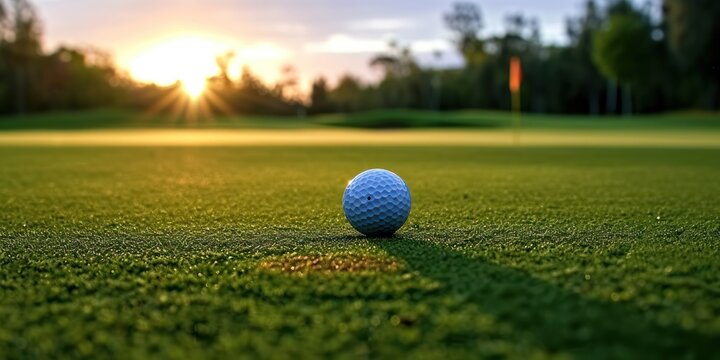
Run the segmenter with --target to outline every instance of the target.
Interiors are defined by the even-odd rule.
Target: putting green
[[[205,130],[189,129],[159,130],[136,129],[132,130],[81,130],[59,131],[22,131],[0,132],[0,146],[185,146],[363,146],[367,145],[384,146],[536,146],[550,147],[565,146],[578,147],[669,147],[692,148],[720,148],[720,131],[711,130],[608,130],[527,130],[516,132],[509,130],[439,130],[435,129],[413,130],[395,130],[319,129],[270,130],[265,129],[225,130]]]

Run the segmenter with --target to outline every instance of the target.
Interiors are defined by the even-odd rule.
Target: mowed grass
[[[393,147],[85,148],[22,148],[0,147],[0,358],[118,357],[123,358],[307,357],[370,358],[476,358],[482,356],[528,358],[718,358],[720,352],[720,150],[674,149]],[[407,180],[414,202],[410,219],[394,238],[369,239],[356,234],[344,219],[340,204],[345,183],[361,170],[375,167],[392,169]]]

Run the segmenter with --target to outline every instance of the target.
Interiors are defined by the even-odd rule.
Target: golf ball
[[[401,227],[407,220],[411,207],[411,199],[409,189],[403,180],[396,174],[387,170],[379,169],[372,169],[362,172],[350,181],[345,190],[343,197],[343,211],[350,224],[358,231],[368,236],[384,236],[391,235]]]

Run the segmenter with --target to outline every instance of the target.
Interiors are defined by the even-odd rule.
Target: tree
[[[707,85],[703,90],[706,94],[704,105],[717,108],[720,104],[720,44],[720,2],[716,0],[665,0],[664,5],[665,15],[668,25],[668,34],[670,47],[676,59],[684,71],[685,77],[692,77],[696,82]]]
[[[459,51],[463,54],[465,60],[468,65],[479,64],[485,59],[484,45],[479,36],[484,25],[480,8],[475,4],[462,2],[460,3],[455,3],[451,12],[444,15],[445,24],[455,35],[455,41]]]
[[[275,90],[283,97],[291,99],[297,99],[299,96],[299,79],[296,68],[290,64],[286,64],[280,69],[281,74],[279,79],[275,85]]]
[[[401,78],[409,75],[418,68],[418,66],[409,48],[401,46],[395,41],[391,41],[388,45],[388,51],[374,56],[370,61],[369,65],[373,68],[380,69],[385,77],[390,77]]]
[[[39,22],[34,7],[26,0],[11,0],[9,7],[1,6],[0,21],[2,35],[0,39],[0,54],[5,60],[8,74],[14,96],[14,111],[21,114],[26,111],[30,91],[32,83],[30,78],[34,73],[30,70],[36,65],[41,53],[41,32]]]
[[[10,81],[8,74],[8,66],[4,49],[6,44],[7,22],[7,9],[3,0],[0,0],[0,112],[6,107],[5,100],[9,91],[8,84]]]
[[[656,47],[652,38],[653,29],[648,17],[630,6],[626,1],[620,1],[614,11],[612,10],[607,26],[597,32],[594,38],[593,53],[593,60],[603,75],[615,82],[625,85],[623,101],[624,113],[629,114],[632,110],[630,90],[632,86],[642,85],[653,72],[653,64],[655,63]]]
[[[111,56],[103,51],[92,48],[79,48],[61,47],[50,54],[43,56],[39,70],[41,75],[36,85],[37,90],[34,94],[34,109],[78,109],[102,106],[112,106],[117,104],[122,94],[122,80],[116,70]]]
[[[333,105],[329,97],[329,88],[326,80],[322,76],[314,81],[312,85],[310,99],[311,102],[309,111],[312,113],[325,113],[333,111]]]
[[[218,73],[217,77],[221,84],[225,87],[232,87],[233,83],[231,79],[229,74],[230,68],[232,61],[235,57],[235,51],[228,51],[215,57],[216,64],[218,68]]]
[[[371,59],[370,64],[371,68],[380,69],[383,73],[383,77],[377,88],[382,105],[386,107],[409,107],[413,105],[420,107],[426,107],[430,105],[430,100],[423,96],[430,90],[430,79],[424,79],[424,72],[417,63],[408,47],[399,46],[396,42],[390,42],[387,52],[377,55]]]
[[[330,92],[330,97],[335,104],[337,104],[338,110],[342,112],[352,112],[360,110],[361,101],[362,97],[363,87],[359,80],[355,77],[346,73],[340,79],[336,87]]]
[[[587,97],[588,110],[590,114],[595,115],[599,113],[600,101],[600,90],[603,80],[594,63],[592,57],[595,33],[600,30],[602,23],[602,16],[595,1],[593,0],[587,0],[585,4],[585,10],[583,15],[575,19],[569,20],[567,24],[567,33],[571,45],[567,47],[569,58],[568,64],[570,68],[570,76],[573,77],[573,83],[579,84],[583,89]],[[614,111],[614,98],[608,101],[608,111]]]
[[[284,97],[281,92],[276,89],[272,89],[266,86],[247,66],[243,68],[239,86],[237,90],[230,90],[223,97],[229,100],[230,104],[242,113],[269,114],[286,115],[295,115],[297,110],[298,104]]]
[[[7,30],[6,27],[7,27],[7,23],[8,11],[4,2],[4,1],[0,0],[0,42],[4,42]]]

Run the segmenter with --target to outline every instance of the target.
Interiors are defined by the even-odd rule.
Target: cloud
[[[370,39],[366,38],[355,38],[345,34],[333,34],[324,41],[311,43],[307,44],[306,49],[308,52],[321,53],[344,53],[348,54],[353,53],[365,53],[380,52],[386,50],[388,42],[385,39],[377,38]]]
[[[371,19],[358,20],[350,22],[350,28],[354,30],[359,30],[363,31],[367,30],[376,31],[392,31],[411,28],[414,27],[414,22],[405,19],[395,18],[377,18]]]
[[[420,53],[429,53],[438,51],[443,52],[448,51],[453,49],[452,44],[448,40],[440,39],[431,39],[427,40],[419,40],[411,43],[410,47],[413,52]]]
[[[345,34],[334,34],[323,41],[310,43],[305,46],[306,51],[313,53],[333,53],[342,54],[365,53],[377,53],[387,51],[390,39],[386,37],[384,38],[377,37],[373,38],[361,38],[355,37]],[[417,53],[429,53],[437,51],[444,51],[451,50],[452,46],[447,40],[439,39],[423,39],[410,42],[409,46],[412,52]],[[407,45],[401,42],[400,45]]]
[[[305,25],[297,23],[279,23],[281,24],[276,24],[272,27],[274,31],[281,34],[292,35],[304,34],[307,32],[307,28]]]
[[[237,59],[243,62],[257,61],[262,60],[277,60],[285,58],[288,56],[288,51],[285,49],[271,43],[261,43],[242,47],[238,50],[235,53]]]

